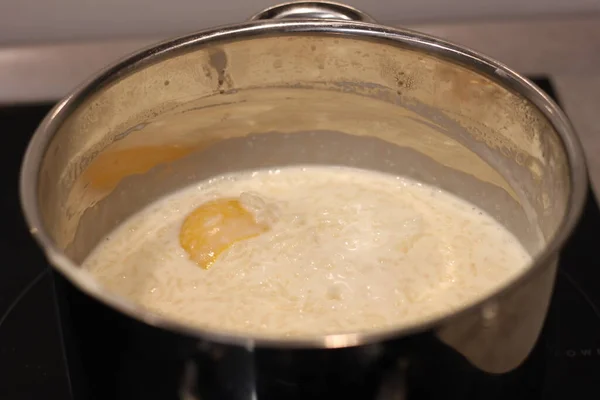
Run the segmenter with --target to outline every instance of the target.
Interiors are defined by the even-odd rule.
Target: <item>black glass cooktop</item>
[[[4,184],[4,191],[0,197],[2,218],[2,235],[0,249],[4,261],[0,267],[0,399],[11,400],[52,399],[59,400],[70,399],[70,382],[64,359],[60,328],[57,319],[52,271],[48,268],[41,252],[30,237],[21,214],[18,197],[18,176],[21,159],[31,134],[52,104],[33,105],[0,107],[0,126],[4,135],[3,151],[0,157],[0,176]],[[543,385],[532,394],[532,399],[546,400],[571,399],[575,400],[600,399],[600,296],[600,262],[595,252],[595,243],[600,227],[600,211],[594,197],[590,196],[581,222],[563,255],[547,323],[541,339],[546,349],[545,377]],[[556,98],[550,79],[542,77],[534,80],[541,88]]]

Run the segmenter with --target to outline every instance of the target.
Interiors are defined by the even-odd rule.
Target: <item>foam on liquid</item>
[[[133,216],[107,237],[83,264],[100,282],[112,290],[158,313],[183,322],[208,329],[273,336],[299,336],[379,329],[417,324],[474,302],[517,275],[532,261],[515,237],[491,217],[472,205],[443,191],[405,178],[350,168],[324,167],[295,167],[277,170],[242,173],[210,180],[166,197]],[[180,246],[178,236],[184,218],[196,207],[210,200],[240,196],[250,209],[258,207],[269,213],[272,223],[271,230],[256,237],[233,244],[207,271],[197,266]]]

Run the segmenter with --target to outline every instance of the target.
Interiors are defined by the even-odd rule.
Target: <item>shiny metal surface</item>
[[[527,357],[541,329],[552,288],[557,256],[579,217],[586,191],[585,161],[576,137],[563,112],[531,83],[503,65],[471,50],[419,33],[353,21],[279,19],[255,21],[201,32],[142,51],[111,67],[60,103],[42,123],[31,143],[23,163],[21,193],[27,222],[52,264],[79,289],[115,309],[144,323],[198,338],[255,349],[346,348],[430,331],[484,372],[501,373],[515,368]],[[514,282],[509,282],[496,293],[459,312],[423,324],[378,332],[348,333],[295,340],[275,340],[194,329],[155,315],[99,287],[78,264],[102,237],[132,213],[161,196],[200,179],[231,171],[303,163],[348,165],[407,175],[451,191],[489,212],[516,234],[535,258],[535,263]],[[117,160],[126,168],[109,169]]]
[[[273,6],[264,10],[250,18],[251,21],[264,20],[287,19],[312,19],[343,20],[356,21],[373,23],[377,22],[372,17],[365,13],[352,7],[340,3],[325,1],[296,1]]]

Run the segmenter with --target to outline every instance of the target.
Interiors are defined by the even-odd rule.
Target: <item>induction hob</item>
[[[21,159],[31,135],[52,104],[0,107],[0,125],[4,134],[4,149],[0,158],[0,172],[5,188],[0,199],[3,225],[0,249],[5,261],[0,267],[0,399],[9,400],[53,399],[58,400],[71,399],[70,380],[66,368],[53,284],[53,274],[25,226],[18,199],[18,178]],[[562,256],[554,294],[541,340],[546,352],[543,383],[532,395],[532,399],[547,400],[569,399],[577,400],[600,399],[600,307],[600,262],[595,254],[596,236],[600,230],[600,211],[593,195],[589,195],[581,222]],[[540,77],[533,81],[556,99],[550,78]]]

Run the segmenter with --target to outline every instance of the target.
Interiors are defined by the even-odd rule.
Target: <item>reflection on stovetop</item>
[[[24,399],[69,399],[69,389],[54,301],[53,282],[43,255],[31,238],[23,220],[18,198],[18,181],[21,159],[31,135],[51,106],[45,104],[14,107],[0,107],[0,122],[5,139],[3,155],[0,159],[0,172],[5,188],[0,198],[4,233],[0,242],[0,253],[6,258],[0,269],[0,369],[2,376],[0,380],[0,398],[9,400]]]
[[[544,333],[546,342],[548,358],[547,365],[546,382],[543,399],[562,399],[570,397],[576,399],[596,399],[600,398],[600,359],[600,272],[594,250],[597,243],[597,230],[600,226],[600,212],[594,196],[590,194],[582,219],[574,235],[562,254],[555,290]]]
[[[51,399],[61,400],[71,398],[55,304],[52,273],[45,262],[42,253],[30,238],[21,215],[17,192],[20,162],[27,143],[37,125],[50,109],[50,104],[0,107],[0,121],[5,139],[5,149],[0,160],[0,168],[5,188],[1,201],[4,225],[4,235],[0,241],[0,252],[6,259],[0,270],[0,370],[2,374],[0,381],[0,398],[8,400]],[[582,220],[562,256],[556,287],[542,339],[546,349],[545,380],[542,388],[532,395],[532,399],[551,400],[570,398],[577,400],[600,398],[600,323],[600,271],[597,267],[594,249],[596,232],[600,227],[600,211],[594,198],[590,195]],[[556,98],[550,81],[545,78],[533,79],[540,87]]]

